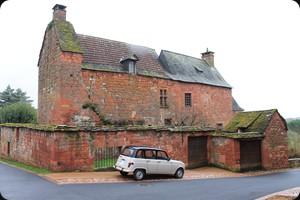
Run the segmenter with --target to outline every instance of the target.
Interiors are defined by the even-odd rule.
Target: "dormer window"
[[[132,56],[126,57],[121,58],[120,63],[123,64],[124,70],[131,74],[136,74],[137,72],[136,67],[136,63],[139,59],[138,58],[134,53]]]
[[[134,61],[130,60],[128,64],[128,72],[134,74],[136,74],[136,69]]]

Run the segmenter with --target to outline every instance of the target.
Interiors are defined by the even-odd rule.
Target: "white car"
[[[143,180],[146,174],[160,174],[173,175],[177,178],[182,178],[184,174],[185,166],[183,162],[175,160],[170,159],[167,154],[163,149],[150,147],[140,146],[126,146],[123,150],[118,159],[114,167],[116,169],[120,171],[123,176],[127,176],[128,173],[132,173],[135,180]]]

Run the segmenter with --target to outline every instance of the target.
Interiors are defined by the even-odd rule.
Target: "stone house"
[[[76,33],[71,23],[66,20],[65,6],[57,5],[53,8],[53,19],[49,24],[46,30],[38,62],[39,72],[38,124],[56,124],[77,125],[90,123],[99,124],[119,120],[125,120],[135,124],[143,122],[148,125],[204,125],[214,127],[218,124],[226,124],[235,112],[241,110],[232,97],[232,88],[224,79],[214,65],[214,53],[210,51],[202,53],[202,59],[162,50],[158,56],[154,49],[112,40],[79,34]],[[97,106],[98,116],[86,109],[85,105],[92,105]]]
[[[244,171],[263,168],[268,169],[287,167],[288,158],[287,145],[287,129],[285,121],[276,110],[244,112],[232,96],[232,88],[225,80],[214,65],[214,53],[208,50],[202,54],[201,59],[165,50],[161,51],[159,55],[151,48],[76,33],[72,24],[66,20],[66,6],[56,4],[53,8],[53,19],[46,28],[38,63],[39,70],[38,109],[38,124],[0,124],[0,157],[14,160],[55,171],[93,170],[99,159],[110,150],[119,153],[121,148],[127,145],[146,145],[160,147],[166,149],[172,158],[182,160],[190,168],[214,165],[236,171]]]

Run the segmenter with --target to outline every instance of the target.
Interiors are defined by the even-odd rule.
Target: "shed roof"
[[[164,50],[162,50],[159,56],[159,58],[162,63],[167,75],[172,79],[185,82],[198,83],[224,87],[231,88],[231,87],[225,80],[214,66],[210,66],[207,61],[197,58],[185,55]]]
[[[273,109],[269,110],[258,111],[246,112],[242,112],[236,113],[228,124],[223,130],[223,132],[235,133],[236,132],[241,128],[246,132],[253,132],[264,133],[272,117],[276,112],[278,113],[277,109]]]

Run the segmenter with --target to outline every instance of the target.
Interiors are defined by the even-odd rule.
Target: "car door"
[[[141,149],[137,151],[134,161],[134,168],[137,169],[137,168],[142,169],[146,169],[147,171],[147,160],[145,158],[144,150]]]
[[[145,157],[147,164],[147,173],[152,174],[156,174],[157,172],[157,167],[156,152],[152,150],[145,150]]]
[[[157,168],[158,174],[170,174],[172,171],[172,163],[169,158],[166,152],[164,151],[157,151],[157,157],[156,155],[157,161]]]

